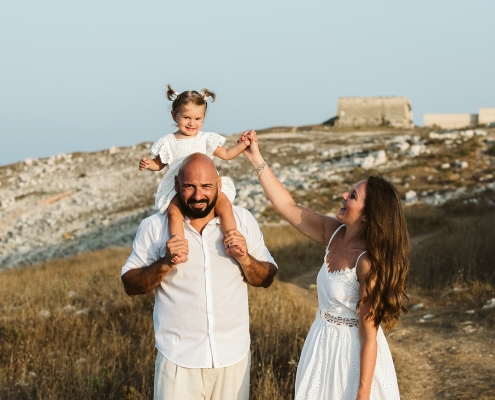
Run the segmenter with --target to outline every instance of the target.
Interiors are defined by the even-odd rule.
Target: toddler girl
[[[156,194],[155,203],[156,208],[162,213],[168,212],[170,237],[177,235],[184,238],[183,215],[175,187],[175,179],[182,161],[187,156],[196,152],[200,152],[212,158],[216,156],[225,160],[230,160],[242,153],[254,138],[252,134],[245,133],[235,145],[229,148],[223,146],[226,140],[223,136],[215,133],[201,131],[207,108],[207,98],[211,97],[215,101],[215,94],[207,89],[203,89],[201,94],[196,91],[177,92],[168,85],[167,98],[172,101],[171,115],[178,128],[176,132],[167,134],[158,140],[151,148],[151,153],[156,157],[152,159],[142,158],[139,164],[139,170],[147,169],[154,171],[162,170],[167,164],[169,168],[160,183]],[[218,194],[218,198],[214,210],[219,217],[222,229],[224,233],[236,228],[232,205],[236,193],[234,185],[230,178],[222,177],[222,187]],[[183,253],[172,255],[172,263],[178,264],[187,261],[187,255]]]

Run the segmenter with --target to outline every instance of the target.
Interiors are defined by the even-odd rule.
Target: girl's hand
[[[244,150],[243,154],[248,160],[252,164],[256,167],[264,161],[259,150],[258,142],[255,130],[248,131],[250,132],[245,132],[249,141],[250,141],[250,145]]]
[[[238,140],[237,138],[237,143],[243,143],[246,147],[249,146],[248,133],[246,130],[241,136]]]
[[[141,170],[148,169],[148,168],[150,164],[150,160],[147,158],[142,158],[139,163],[139,170]]]
[[[256,142],[258,141],[256,133],[254,130],[250,130],[252,131],[246,132],[244,133],[245,137],[244,142],[245,146],[248,147],[252,144],[251,143],[255,141]]]

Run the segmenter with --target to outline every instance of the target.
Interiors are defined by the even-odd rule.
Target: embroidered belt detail
[[[320,312],[320,315],[327,321],[333,324],[340,326],[356,327],[357,328],[359,324],[359,319],[351,318],[346,318],[338,316],[335,316],[327,312],[323,313],[324,312]]]

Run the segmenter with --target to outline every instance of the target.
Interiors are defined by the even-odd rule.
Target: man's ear
[[[218,175],[217,184],[217,188],[220,192],[221,191],[222,185],[222,180],[220,175]]]

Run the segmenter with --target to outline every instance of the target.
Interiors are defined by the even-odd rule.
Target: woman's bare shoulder
[[[371,261],[369,257],[368,252],[366,252],[360,256],[358,262],[357,260],[356,269],[356,273],[358,280],[360,283],[364,283],[366,275],[367,275],[371,268]]]
[[[325,241],[325,243],[329,243],[330,239],[337,229],[339,229],[343,224],[337,218],[329,216],[323,216],[324,218]]]

